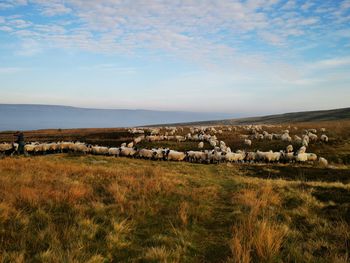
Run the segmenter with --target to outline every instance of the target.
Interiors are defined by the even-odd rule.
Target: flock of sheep
[[[70,152],[85,154],[121,156],[154,160],[183,161],[202,163],[213,163],[230,162],[241,163],[246,162],[251,163],[255,162],[276,163],[293,163],[291,162],[305,163],[309,162],[313,163],[318,162],[320,165],[327,166],[328,162],[325,158],[319,157],[315,154],[306,152],[308,145],[312,142],[319,140],[325,143],[329,141],[324,128],[320,129],[321,135],[319,139],[316,129],[304,130],[300,137],[299,135],[290,136],[289,130],[284,130],[280,133],[270,133],[264,130],[262,125],[249,125],[238,127],[223,127],[221,130],[214,127],[190,127],[188,132],[185,136],[177,133],[184,133],[184,128],[169,127],[159,128],[129,129],[129,131],[134,137],[132,142],[124,143],[119,147],[115,147],[95,146],[80,142],[61,142],[41,143],[35,142],[29,143],[24,146],[24,152],[28,155],[34,155],[51,153]],[[251,146],[255,140],[280,140],[284,142],[294,143],[296,145],[301,144],[295,152],[291,143],[286,148],[279,151],[256,151],[242,150],[232,151],[230,147],[226,146],[225,142],[217,138],[216,134],[222,134],[223,130],[230,133],[238,129],[242,129],[246,134],[240,134],[239,137],[247,147]],[[142,141],[152,142],[161,141],[174,141],[179,142],[190,141],[194,141],[198,142],[198,149],[187,151],[178,151],[167,148],[153,148],[149,149],[135,147]],[[1,143],[0,146],[0,153],[13,153],[17,151],[18,144]],[[209,144],[211,148],[204,150],[204,142]]]

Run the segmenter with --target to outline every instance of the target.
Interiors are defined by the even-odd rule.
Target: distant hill
[[[20,104],[0,104],[0,131],[9,130],[29,130],[55,128],[97,128],[120,127],[127,127],[147,125],[158,123],[186,122],[201,121],[229,118],[233,115],[222,113],[205,113],[189,112],[138,110],[114,109],[97,109],[81,108],[66,106],[40,105]]]
[[[340,109],[325,110],[313,111],[309,111],[288,113],[273,115],[264,116],[258,117],[253,117],[234,119],[228,119],[207,121],[186,123],[170,124],[171,125],[234,125],[257,124],[274,124],[285,123],[308,122],[330,121],[337,120],[341,120],[350,119],[350,108],[342,108]]]

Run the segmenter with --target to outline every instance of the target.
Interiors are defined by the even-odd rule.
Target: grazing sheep
[[[134,145],[134,143],[132,142],[128,143],[127,146],[128,148],[132,148]]]
[[[317,130],[315,129],[309,129],[308,132],[313,133],[317,133]]]
[[[274,158],[275,157],[273,152],[271,151],[267,152],[263,152],[258,150],[256,153],[257,154],[257,158],[255,158],[259,161],[271,162]]]
[[[317,141],[318,137],[317,135],[313,133],[309,133],[308,135],[311,141]]]
[[[146,159],[152,159],[154,155],[154,152],[152,150],[146,149],[142,149],[138,151],[138,157]]]
[[[297,135],[294,135],[294,142],[298,144],[302,144],[302,138]]]
[[[190,151],[187,153],[188,161],[193,162],[197,162],[201,163],[207,160],[207,153],[205,150],[204,152],[200,151]]]
[[[212,147],[216,147],[217,143],[215,140],[210,140],[209,142],[211,146]]]
[[[300,163],[301,162],[306,162],[308,159],[308,154],[306,153],[298,153],[295,158],[296,161]]]
[[[321,157],[320,157],[318,161],[320,166],[325,167],[329,166],[328,165],[328,162],[325,158]]]
[[[284,141],[291,142],[292,140],[292,139],[289,135],[288,133],[284,133],[283,135],[282,133],[281,140]]]
[[[77,153],[87,154],[87,152],[88,154],[91,150],[92,149],[83,143],[75,143],[75,144],[70,146],[73,148],[69,149]],[[101,150],[99,151],[104,151],[104,154],[106,154],[106,149],[101,149],[103,150],[99,149]],[[106,146],[105,148],[107,148]]]
[[[160,148],[156,149],[154,148],[152,149],[153,153],[153,158],[156,160],[164,160],[166,152],[169,149]]]
[[[317,159],[317,155],[313,153],[307,153],[307,160],[310,162],[315,162]]]
[[[245,139],[244,142],[245,145],[250,146],[251,146],[252,142],[251,140],[247,139]]]
[[[186,141],[186,138],[182,136],[178,135],[176,137],[175,135],[175,140],[178,142],[182,142]]]
[[[139,143],[143,140],[144,137],[140,136],[136,138],[133,139],[135,140],[133,140],[135,145]]]
[[[120,154],[121,156],[132,157],[136,154],[137,151],[133,148],[125,147],[120,147]]]
[[[116,157],[120,155],[120,148],[112,147],[113,148],[109,148],[108,153],[108,154],[112,156],[116,156]]]
[[[213,150],[208,153],[208,158],[209,162],[216,163],[220,163],[223,159],[223,153],[221,151],[215,150]]]
[[[282,138],[282,135],[281,134],[277,134],[273,133],[273,135],[272,133],[273,139],[277,139],[278,140]],[[289,136],[289,135],[288,134],[288,136]]]
[[[305,153],[306,152],[306,148],[307,147],[303,146],[298,150],[298,153]]]
[[[108,147],[98,146],[94,146],[91,148],[91,152],[94,154],[99,155],[108,155],[109,151]]]
[[[0,144],[0,154],[12,154],[18,150],[18,144],[16,144],[4,143]]]
[[[246,158],[245,158],[247,162],[254,162],[256,159],[257,154],[254,152],[249,152],[246,154]]]
[[[228,162],[243,162],[245,157],[245,153],[244,152],[240,153],[236,153],[230,152],[231,153],[226,153],[224,156],[225,160]]]
[[[271,134],[266,134],[268,135],[264,135],[264,138],[268,140],[273,140],[273,135]]]
[[[183,161],[186,157],[186,153],[173,150],[168,150],[166,153],[167,160],[172,161]]]
[[[329,140],[327,135],[323,134],[322,136],[321,134],[320,140],[323,142],[328,142],[328,140]]]
[[[35,145],[37,144],[26,144],[24,147],[24,152],[28,154],[31,153],[33,153],[35,148]]]
[[[280,158],[281,160],[282,153],[280,152],[273,152],[271,158],[271,160],[269,161],[274,162],[279,162]]]
[[[281,159],[286,163],[293,162],[295,159],[294,152],[282,152]]]

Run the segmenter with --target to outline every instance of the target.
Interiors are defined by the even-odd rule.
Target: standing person
[[[24,148],[25,144],[24,135],[22,132],[18,131],[17,131],[14,136],[16,137],[16,141],[14,142],[18,143],[18,152],[19,154],[23,154],[24,152]]]

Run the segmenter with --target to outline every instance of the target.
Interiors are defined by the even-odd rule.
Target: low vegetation
[[[23,157],[7,157],[0,160],[0,262],[348,262],[350,246],[350,187],[347,180],[330,176],[316,180],[305,171],[305,177],[297,176],[297,167],[282,170],[281,166],[270,165],[265,167],[226,164],[214,165],[150,161],[98,156],[83,156],[68,154],[56,154],[45,156]],[[349,170],[348,166],[332,167],[335,173]]]

